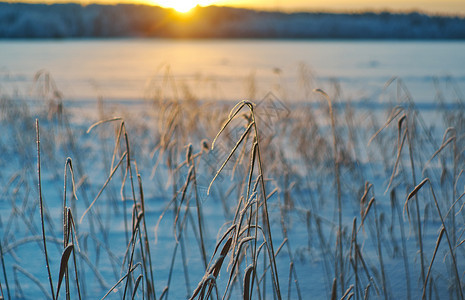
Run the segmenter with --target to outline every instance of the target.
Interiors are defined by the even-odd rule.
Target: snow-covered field
[[[45,71],[36,74],[35,80],[22,79],[28,68],[14,70],[11,64],[3,77],[1,102],[0,177],[2,188],[0,203],[2,270],[0,279],[3,296],[13,298],[52,298],[42,236],[44,229],[53,290],[56,295],[62,265],[68,264],[68,279],[63,276],[59,297],[64,298],[68,288],[71,299],[100,299],[110,290],[109,298],[184,298],[192,296],[198,285],[216,283],[212,297],[241,298],[251,285],[253,299],[273,299],[279,287],[281,298],[297,299],[343,297],[364,298],[418,299],[423,295],[432,299],[462,298],[464,245],[463,179],[464,119],[463,78],[459,74],[419,80],[432,74],[426,71],[398,69],[398,74],[416,74],[406,78],[380,82],[388,72],[386,60],[378,57],[371,73],[376,75],[365,92],[363,72],[350,80],[350,68],[341,67],[342,82],[317,75],[335,70],[338,66],[301,73],[302,85],[290,85],[295,78],[282,68],[282,81],[272,82],[268,94],[259,69],[256,81],[251,76],[243,94],[257,95],[252,102],[205,100],[172,72],[159,81],[153,80],[141,99],[107,99],[96,92],[96,100],[74,98],[69,101],[66,91],[60,90],[60,77]],[[40,135],[40,183],[38,170],[37,131]],[[300,101],[289,101],[286,96],[292,93],[300,95]],[[44,212],[44,228],[41,224],[41,204]]]

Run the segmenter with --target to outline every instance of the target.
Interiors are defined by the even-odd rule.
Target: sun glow
[[[189,11],[193,8],[197,6],[197,5],[204,6],[212,4],[213,0],[207,1],[209,0],[204,1],[200,0],[161,0],[159,1],[155,1],[155,3],[163,7],[170,8],[172,8],[179,12],[185,13]]]

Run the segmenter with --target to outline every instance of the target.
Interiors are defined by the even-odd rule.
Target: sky
[[[274,10],[287,12],[304,11],[320,11],[343,12],[378,11],[409,12],[414,10],[431,14],[465,15],[465,0],[392,0],[388,1],[368,0],[12,0],[12,2],[20,2],[24,1],[29,2],[75,2],[83,4],[98,3],[141,3],[174,8],[185,11],[197,5],[205,6],[210,5],[215,5],[241,7],[256,9]]]
[[[215,3],[223,5],[248,7],[270,9],[275,9],[287,11],[306,10],[355,11],[378,11],[382,10],[397,11],[424,11],[432,13],[450,13],[455,14],[459,11],[465,15],[465,0],[392,0],[388,1],[368,0],[220,0]]]

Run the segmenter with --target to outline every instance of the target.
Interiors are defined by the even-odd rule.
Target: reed
[[[339,274],[339,278],[341,291],[341,294],[343,294],[345,290],[344,267],[343,250],[342,233],[343,235],[342,220],[342,209],[341,190],[339,158],[340,153],[339,153],[337,140],[335,119],[332,102],[330,98],[327,93],[320,89],[314,90],[326,99],[328,105],[329,111],[329,116],[331,124],[332,141],[333,145],[334,167],[334,184],[336,191],[336,197],[338,220],[338,230],[337,235],[338,239],[336,243],[339,247],[337,252],[338,262],[335,269],[336,274]]]
[[[465,228],[462,224],[465,193],[459,190],[463,183],[463,121],[459,113],[445,111],[444,135],[437,136],[439,129],[429,128],[402,82],[393,85],[395,102],[390,110],[361,112],[349,103],[341,104],[342,95],[335,80],[332,92],[315,91],[324,99],[311,104],[278,103],[273,93],[258,102],[242,101],[230,109],[227,104],[203,103],[170,75],[166,75],[164,95],[156,93],[135,112],[136,107],[110,108],[108,103],[100,102],[102,120],[80,120],[78,125],[63,101],[60,113],[50,113],[48,105],[36,107],[2,100],[1,126],[37,117],[41,119],[41,131],[30,122],[22,137],[19,127],[0,137],[0,149],[7,153],[18,150],[17,159],[0,159],[0,165],[13,167],[0,169],[0,177],[5,183],[0,194],[9,208],[0,217],[2,232],[0,251],[3,274],[0,289],[4,297],[28,296],[29,289],[52,299],[99,298],[163,299],[185,297],[193,299],[260,299],[305,298],[314,287],[330,299],[371,299],[403,296],[408,299],[442,297],[449,292],[452,298],[462,298],[463,249]],[[45,256],[47,270],[37,271],[19,261],[27,247]],[[37,78],[46,104],[54,87],[50,77],[43,73]],[[31,137],[37,141],[37,168],[32,163],[34,150],[27,142]],[[399,292],[392,282],[405,281],[403,292]],[[313,83],[304,86],[310,100]],[[420,191],[429,183],[429,195]],[[428,179],[417,184],[419,174]],[[40,197],[31,197],[37,186]],[[405,198],[403,215],[399,200]],[[258,94],[251,82],[251,94]],[[436,262],[441,259],[447,262],[444,266]],[[409,229],[415,238],[409,241]],[[388,112],[384,121],[379,115]],[[59,205],[55,199],[64,199]]]
[[[432,197],[433,197],[437,212],[442,224],[441,231],[444,231],[445,236],[448,243],[450,253],[452,260],[452,267],[454,271],[456,278],[456,282],[454,283],[458,286],[456,288],[461,299],[464,299],[462,290],[461,281],[457,267],[457,265],[454,248],[455,248],[451,242],[446,225],[439,206],[437,199],[435,195],[434,190],[429,178],[425,178],[420,184],[418,184],[408,196],[405,205],[407,208],[408,201],[415,196],[422,187],[427,183],[429,184]],[[440,239],[438,239],[437,246],[439,245]],[[425,282],[427,282],[425,278]],[[442,236],[442,234],[439,235]]]
[[[43,245],[44,253],[49,281],[52,299],[55,300],[55,296],[53,282],[51,274],[49,260],[48,256],[45,230],[44,221],[44,211],[43,213],[44,208],[42,195],[41,176],[41,172],[40,149],[40,137],[39,122],[40,121],[36,120],[36,126],[37,140],[36,138],[37,146],[37,166],[38,180],[39,200],[41,220]]]

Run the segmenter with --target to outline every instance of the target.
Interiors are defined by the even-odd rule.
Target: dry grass
[[[175,91],[172,98],[157,96],[142,103],[109,113],[111,108],[100,102],[100,120],[74,119],[49,75],[42,72],[36,78],[46,105],[34,105],[6,98],[2,99],[1,123],[6,132],[0,139],[0,146],[6,155],[2,158],[0,177],[3,183],[0,250],[2,267],[1,290],[3,298],[31,297],[29,290],[53,299],[125,298],[138,299],[162,299],[186,297],[192,299],[283,299],[305,299],[315,285],[329,299],[414,298],[463,298],[463,235],[465,231],[462,193],[465,143],[463,110],[439,109],[435,114],[444,118],[441,129],[428,126],[401,80],[393,81],[386,86],[386,94],[393,95],[391,109],[382,112],[359,109],[338,102],[338,96],[318,90],[325,100],[322,104],[317,94],[307,93],[314,104],[289,104],[281,102],[272,94],[258,102],[242,101],[230,109],[227,104],[203,103],[195,99],[192,93]],[[46,260],[38,267],[24,264],[24,251]],[[427,183],[431,193],[421,192]],[[65,161],[64,174],[59,173]]]

